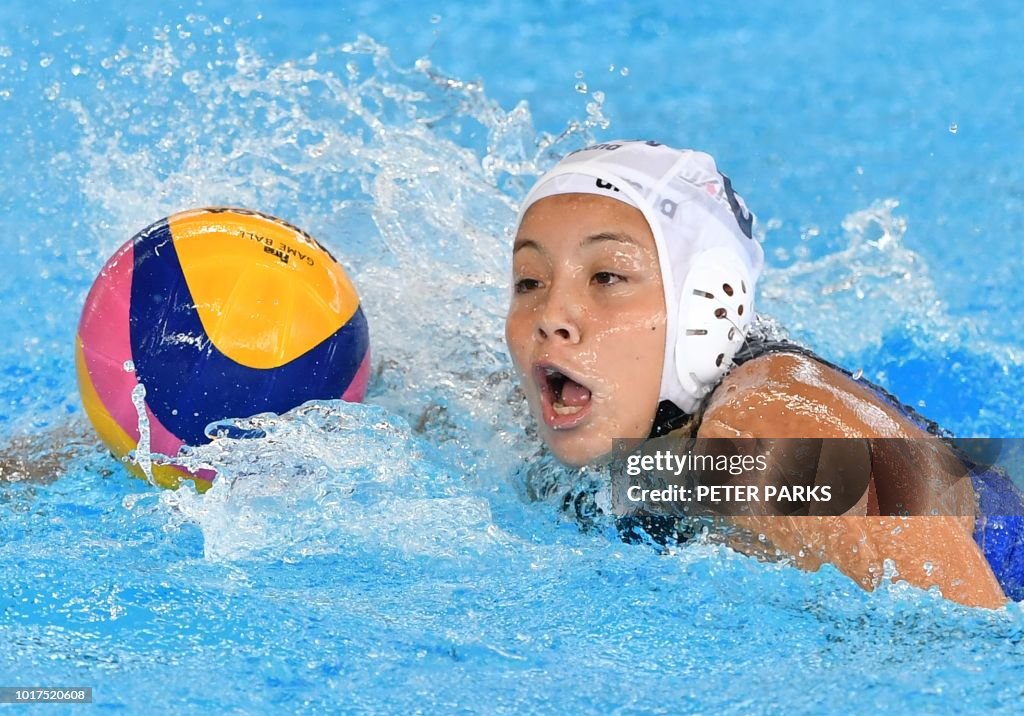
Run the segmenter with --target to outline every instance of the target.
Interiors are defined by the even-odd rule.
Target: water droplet
[[[435,14],[430,17],[430,23],[433,24],[438,24],[442,19],[441,15]]]
[[[138,504],[144,500],[153,498],[155,496],[151,493],[136,493],[128,495],[123,498],[122,503],[123,507],[128,510],[134,509]]]
[[[123,364],[123,370],[128,373],[134,372],[135,370],[134,362],[131,360],[126,360]]]
[[[931,577],[934,570],[934,564],[929,561],[925,561],[922,565],[926,575]]]
[[[77,77],[82,73],[82,69],[80,65],[74,64],[71,68],[71,74]]]
[[[585,94],[588,92],[588,87],[586,83],[582,82],[578,82],[575,86],[575,89],[578,93]]]
[[[45,68],[49,67],[52,63],[54,59],[52,55],[46,54],[41,57],[39,63],[40,67]]]
[[[584,72],[581,70],[577,70],[574,75],[576,79],[582,79],[584,76]]]
[[[952,134],[957,134],[957,133],[959,129],[957,122],[954,122],[950,124],[949,128],[949,132]]]
[[[629,76],[629,72],[630,72],[628,67],[622,67],[620,71],[620,75],[624,77]]]
[[[610,64],[608,68],[609,73],[610,72],[614,72],[615,68],[615,66],[614,64]]]
[[[859,368],[852,375],[853,380],[860,380],[863,375],[863,370]]]

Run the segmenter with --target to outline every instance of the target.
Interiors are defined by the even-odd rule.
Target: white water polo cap
[[[667,331],[660,400],[669,400],[687,413],[695,412],[703,399],[726,374],[754,319],[753,300],[756,282],[764,266],[762,245],[753,238],[753,215],[708,154],[696,151],[675,149],[655,142],[615,141],[592,146],[570,154],[538,180],[521,205],[518,224],[531,204],[549,196],[572,193],[596,194],[623,202],[642,211],[655,240],[663,282],[667,315]]]

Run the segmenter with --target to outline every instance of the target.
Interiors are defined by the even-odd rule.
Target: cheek
[[[520,309],[511,309],[506,317],[505,332],[506,345],[515,365],[519,367],[529,344],[530,332],[530,326],[524,311]]]
[[[666,333],[663,322],[656,323],[647,322],[642,328],[636,338],[636,364],[644,374],[652,379],[656,389],[660,386],[660,382],[665,352],[665,345]]]
[[[614,374],[620,378],[617,382],[623,399],[645,405],[655,399],[660,388],[665,347],[665,337],[664,318],[659,315],[652,316],[647,314],[621,326],[609,336],[606,345],[617,347],[603,352],[607,360],[606,367],[609,374]]]
[[[659,310],[640,310],[628,313],[618,313],[601,322],[598,343],[607,350],[609,357],[614,353],[616,360],[626,362],[632,368],[641,368],[661,361],[665,347],[665,315]]]

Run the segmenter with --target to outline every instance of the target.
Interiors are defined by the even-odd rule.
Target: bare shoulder
[[[869,388],[842,372],[802,354],[776,353],[762,356],[733,369],[715,390],[705,410],[701,431],[709,437],[860,437],[921,437],[926,434],[905,415]]]

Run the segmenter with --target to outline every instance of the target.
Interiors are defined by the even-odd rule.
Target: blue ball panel
[[[207,336],[191,296],[176,253],[170,227],[164,220],[139,233],[134,244],[134,269],[131,292],[130,337],[136,373],[146,389],[146,401],[154,414],[166,428],[190,445],[208,442],[204,429],[212,421],[266,412],[283,413],[311,399],[339,399],[359,368],[370,345],[367,322],[361,306],[344,326],[312,349],[285,365],[267,370],[243,366],[219,351]]]

